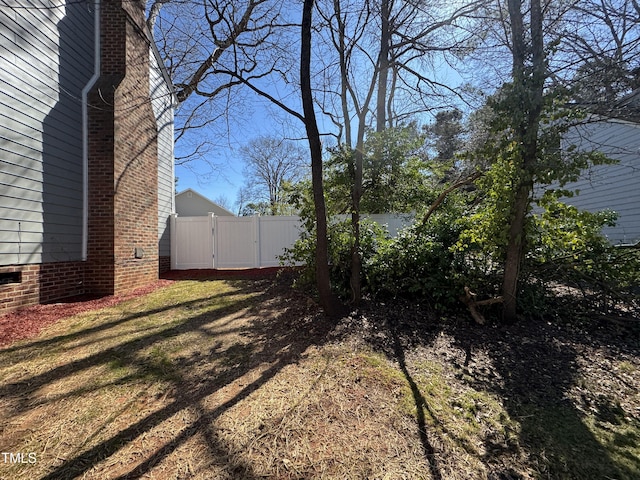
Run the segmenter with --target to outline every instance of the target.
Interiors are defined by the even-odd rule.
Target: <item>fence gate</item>
[[[171,218],[171,268],[180,270],[189,269],[209,269],[214,267],[214,250],[212,230],[212,216],[184,217],[179,217],[174,214]]]
[[[284,254],[284,249],[292,246],[299,237],[301,223],[298,216],[258,217],[218,217],[211,214],[207,216],[195,217],[179,217],[173,214],[171,227],[172,243],[172,269],[245,268],[276,266],[280,264],[278,256]]]

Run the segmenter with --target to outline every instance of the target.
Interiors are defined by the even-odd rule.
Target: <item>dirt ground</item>
[[[208,312],[213,297],[182,300],[182,310],[167,311],[168,319],[189,314],[189,320],[159,335],[132,324],[140,340],[127,340],[127,353],[118,344],[73,361],[74,344],[52,342],[54,349],[68,351],[68,364],[34,367],[34,375],[22,370],[1,390],[9,408],[23,416],[13,427],[16,445],[36,418],[64,416],[65,409],[91,407],[96,412],[71,434],[51,420],[50,431],[40,432],[52,452],[54,439],[60,436],[58,461],[39,478],[223,478],[227,479],[382,478],[432,479],[637,478],[640,473],[640,326],[637,318],[606,319],[594,317],[539,319],[504,326],[494,321],[479,327],[465,315],[443,318],[427,306],[407,299],[368,302],[340,319],[325,319],[306,294],[289,289],[287,278],[275,278],[275,271],[179,273],[151,288],[137,292],[138,297],[180,279],[194,278],[202,289],[211,278],[231,280],[232,290],[219,296],[250,295],[239,303]],[[122,297],[37,307],[0,320],[0,330],[26,332],[13,338],[34,335],[36,318],[51,324],[66,315],[122,303]],[[78,375],[97,381],[92,369],[105,373],[110,382],[86,393]],[[133,306],[102,321],[108,328],[129,318],[139,322]],[[113,342],[116,335],[93,339],[79,330],[73,342],[99,348],[100,342]],[[151,371],[163,386],[139,389],[141,380],[148,382]],[[32,359],[40,347],[35,344],[14,353]],[[580,467],[582,458],[595,458],[596,467]],[[72,395],[60,382],[73,380]],[[74,445],[74,437],[87,438],[82,446]],[[101,424],[105,417],[116,419],[107,426]],[[64,330],[53,339],[69,336]]]

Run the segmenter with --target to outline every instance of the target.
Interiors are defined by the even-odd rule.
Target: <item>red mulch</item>
[[[45,327],[54,323],[60,319],[88,311],[100,309],[111,306],[136,297],[145,295],[161,287],[171,284],[173,280],[163,279],[146,286],[137,289],[127,294],[99,297],[84,295],[67,298],[55,303],[36,305],[23,308],[4,315],[0,316],[0,346],[8,345],[18,340],[34,337]]]
[[[88,311],[109,307],[130,299],[150,293],[158,288],[171,284],[175,280],[251,279],[266,278],[273,278],[283,268],[279,267],[271,267],[267,268],[228,270],[176,270],[164,273],[161,280],[135,290],[128,294],[100,297],[85,295],[68,298],[55,303],[31,306],[0,316],[0,346],[4,346],[19,340],[34,337],[45,327],[54,323],[60,319]]]
[[[162,275],[163,278],[174,280],[182,280],[184,279],[195,280],[208,279],[206,280],[225,279],[251,279],[274,278],[281,270],[290,271],[296,267],[264,267],[262,268],[230,269],[221,270],[213,269],[175,270],[167,272]]]

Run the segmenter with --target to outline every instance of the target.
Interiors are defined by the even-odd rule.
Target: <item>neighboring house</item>
[[[209,213],[213,213],[217,216],[234,216],[234,214],[225,208],[217,204],[206,197],[196,192],[190,188],[189,188],[175,195],[175,211],[180,217],[197,216],[205,216]]]
[[[169,268],[169,216],[173,211],[173,92],[145,25],[143,0],[58,0],[11,0],[0,5],[0,202],[0,312],[80,294],[112,295],[122,293],[157,280],[160,268]]]
[[[598,150],[617,162],[616,164],[595,166],[584,172],[581,179],[577,182],[569,184],[566,188],[573,190],[578,190],[578,194],[564,202],[589,211],[613,210],[618,214],[617,226],[611,227],[604,227],[603,232],[613,245],[634,245],[640,243],[640,89],[622,100],[612,107],[609,116],[592,117],[581,125],[574,127],[568,134],[567,143],[575,144],[581,150]]]

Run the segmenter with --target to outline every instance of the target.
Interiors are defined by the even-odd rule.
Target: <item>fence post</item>
[[[208,243],[210,246],[211,258],[211,262],[212,268],[216,269],[217,258],[216,260],[217,246],[217,222],[215,214],[212,212],[208,212],[209,228],[208,230],[209,234],[208,239]]]
[[[175,270],[177,266],[178,257],[177,232],[177,220],[178,214],[172,213],[170,216],[170,244],[171,246],[170,269]]]
[[[254,244],[254,268],[260,267],[260,234],[261,216],[257,215],[253,217]]]

